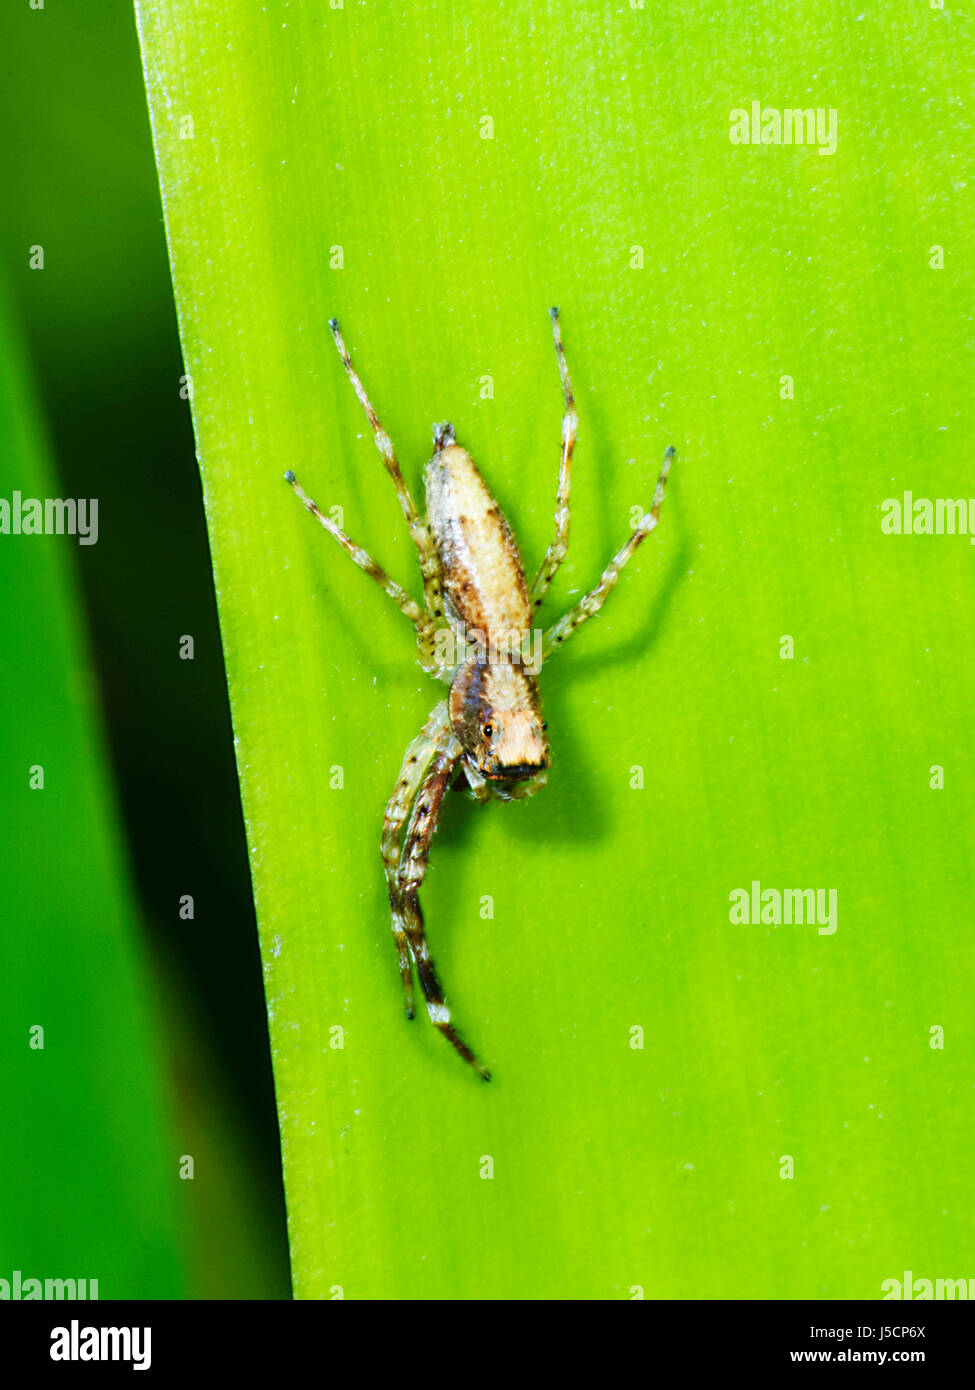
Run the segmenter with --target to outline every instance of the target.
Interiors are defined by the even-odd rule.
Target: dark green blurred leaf
[[[174,1298],[190,1291],[176,1148],[170,1132],[172,1097],[164,1080],[155,990],[144,955],[141,928],[121,847],[73,575],[79,548],[72,536],[0,534],[0,776],[0,842],[3,846],[3,968],[0,974],[0,1084],[4,1113],[0,1163],[0,1277],[99,1279],[99,1297]],[[4,302],[0,316],[0,493],[9,503],[16,489],[27,499],[57,497]],[[29,790],[29,769],[43,767],[43,789]],[[34,1027],[43,1027],[43,1050],[29,1046]]]

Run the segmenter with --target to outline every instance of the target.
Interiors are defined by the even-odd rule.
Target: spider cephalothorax
[[[526,783],[533,782],[532,791],[544,784],[544,773],[550,762],[541,711],[537,677],[526,669],[519,653],[492,658],[476,655],[464,662],[453,679],[448,699],[451,724],[463,748],[462,762],[472,786],[480,787],[486,778],[496,794],[502,800],[528,794]]]
[[[407,752],[385,815],[382,842],[394,936],[409,1018],[414,1016],[413,973],[414,967],[432,1022],[485,1080],[490,1076],[454,1028],[430,955],[418,896],[446,790],[460,771],[477,800],[509,800],[531,795],[544,784],[549,755],[537,683],[541,663],[601,607],[630,556],[657,524],[674,449],[667,449],[651,507],[605,569],[597,586],[541,635],[532,630],[533,619],[568,547],[570,478],[577,424],[573,393],[560,335],[558,309],[550,310],[564,403],[554,536],[530,590],[513,532],[470,455],[457,442],[449,422],[434,426],[434,452],[426,467],[426,517],[420,515],[402,476],[393,448],[353,367],[335,319],[330,325],[339,353],[366,415],[419,553],[425,602],[422,608],[304,494],[290,471],[285,475],[302,502],[359,565],[379,583],[415,626],[422,667],[449,686],[448,698],[439,702]]]

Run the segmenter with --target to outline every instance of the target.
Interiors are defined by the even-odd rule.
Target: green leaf
[[[972,425],[967,310],[972,294],[972,227],[945,135],[955,27],[948,15],[884,3],[862,16],[781,5],[753,20],[707,7],[349,5],[156,0],[136,7],[204,485],[265,969],[297,1295],[360,1297],[874,1297],[904,1269],[963,1274],[969,1252],[971,901],[972,552],[964,536],[884,536],[880,503],[909,489],[930,498],[967,494]],[[545,310],[559,303],[580,413],[571,553],[549,596],[554,617],[591,585],[650,496],[664,446],[679,448],[661,527],[624,574],[607,608],[542,675],[554,766],[545,793],[523,804],[478,806],[451,796],[423,894],[431,943],[459,1024],[496,1077],[482,1087],[425,1022],[405,1023],[377,841],[404,748],[442,692],[418,670],[409,625],[298,506],[280,477],[287,467],[397,579],[419,592],[415,552],[326,327],[335,314],[416,491],[435,420],[450,418],[499,497],[531,568],[550,538],[562,408]],[[754,100],[838,110],[838,150],[731,144],[729,114]],[[837,891],[837,930],[731,922],[731,893],[752,885]],[[930,268],[932,244],[948,248],[944,271]],[[944,790],[929,787],[931,765],[945,765]]]

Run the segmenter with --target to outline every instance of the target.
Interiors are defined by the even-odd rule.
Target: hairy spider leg
[[[578,420],[572,387],[562,341],[558,308],[554,307],[550,310],[557,361],[564,399],[564,411],[562,423],[562,452],[558,479],[555,518],[555,533],[533,583],[531,596],[534,607],[539,607],[567,552],[570,526],[570,507],[569,502],[572,460],[577,436]]]
[[[440,578],[440,565],[430,529],[425,520],[421,517],[403,476],[390,438],[382,426],[353,365],[337,320],[329,319],[329,326],[343,364],[370,425],[378,451],[394,484],[401,507],[419,554],[426,604],[433,619],[438,620],[443,617],[443,602]]]
[[[406,1000],[406,1016],[412,1020],[415,1014],[410,950],[404,916],[401,907],[401,892],[399,882],[400,852],[400,835],[434,756],[451,735],[447,705],[444,701],[435,707],[421,732],[411,743],[407,749],[393,793],[388,802],[384,816],[381,849],[387,882],[392,919],[392,928]]]
[[[461,743],[453,735],[445,745],[435,753],[428,773],[419,791],[407,831],[399,876],[400,904],[410,948],[431,1021],[457,1051],[487,1082],[491,1073],[482,1065],[451,1023],[451,1016],[428,949],[419,897],[419,889],[426,872],[431,841],[436,829],[444,796],[462,753]]]
[[[358,546],[328,517],[322,513],[316,504],[304,491],[291,470],[284,475],[301,503],[337,541],[356,564],[378,583],[415,626],[424,669],[434,672],[440,668],[434,656],[435,624],[429,616],[372,558],[365,550]]]
[[[656,528],[665,493],[669,470],[676,451],[671,445],[665,452],[664,462],[659,475],[651,508],[641,519],[624,546],[620,549],[603,572],[598,585],[584,596],[582,600],[546,631],[543,641],[542,661],[563,644],[582,624],[599,611],[616,583],[621,571],[643,540]]]

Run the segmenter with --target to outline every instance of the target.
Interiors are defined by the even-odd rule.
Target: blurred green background
[[[139,7],[217,581],[269,999],[297,1293],[374,1297],[879,1297],[884,1278],[973,1275],[972,1160],[972,561],[966,538],[883,536],[883,499],[971,493],[973,232],[965,65],[972,21],[950,8],[685,5],[349,5],[154,0]],[[19,870],[3,914],[12,954],[3,1054],[17,1135],[0,1180],[0,1272],[54,1259],[143,1294],[286,1294],[280,1174],[256,943],[209,564],[132,16],[125,4],[7,14],[3,21],[7,282],[5,493],[52,461],[64,493],[104,498],[99,546],[0,544],[10,749],[0,815]],[[450,805],[424,893],[432,943],[460,1022],[496,1075],[479,1089],[427,1026],[403,1024],[376,849],[381,813],[404,748],[438,693],[417,671],[403,622],[299,510],[279,477],[287,465],[402,582],[416,581],[409,539],[327,335],[335,312],[414,484],[436,419],[450,417],[485,469],[531,561],[550,537],[560,406],[545,309],[560,302],[581,417],[571,554],[550,595],[553,615],[591,584],[650,491],[664,445],[680,450],[663,522],[605,609],[542,678],[555,762],[546,792],[523,807]],[[751,103],[838,108],[838,153],[730,145],[729,112]],[[730,924],[728,894],[751,883],[837,890],[838,931]],[[78,782],[43,826],[24,789],[23,763],[43,736]],[[78,1049],[74,1072],[22,1041],[43,1010]],[[100,702],[71,701],[87,646]],[[174,1154],[208,1153],[194,1184],[178,1184]],[[128,1220],[105,1232],[118,1197],[121,1133]],[[65,913],[82,862],[92,864],[90,891]],[[196,890],[197,921],[177,921],[178,894]],[[198,634],[195,663],[175,660],[181,633]],[[41,241],[47,268],[29,272],[25,248]],[[45,647],[30,624],[59,612]],[[107,998],[127,1001],[106,1038]],[[63,1135],[80,1150],[66,1184]]]
[[[0,1278],[16,1268],[42,1276],[100,1277],[102,1296],[271,1297],[289,1294],[278,1144],[260,975],[206,538],[188,406],[180,396],[181,361],[132,6],[120,0],[94,4],[6,6],[0,19],[0,126],[3,130],[3,409],[0,494],[99,497],[100,541],[84,549],[63,538],[0,538],[0,699],[4,745],[0,820],[7,884],[0,913],[4,940],[2,1083],[6,1122],[0,1157]],[[26,766],[48,761],[46,791],[27,795]],[[27,1051],[27,1028],[37,1022],[49,1027],[44,1053]],[[195,661],[176,659],[181,635],[195,636]],[[179,1156],[196,1156],[195,1180],[178,1180]],[[44,245],[44,271],[28,269],[28,247]],[[179,897],[194,894],[195,920],[179,920]]]

